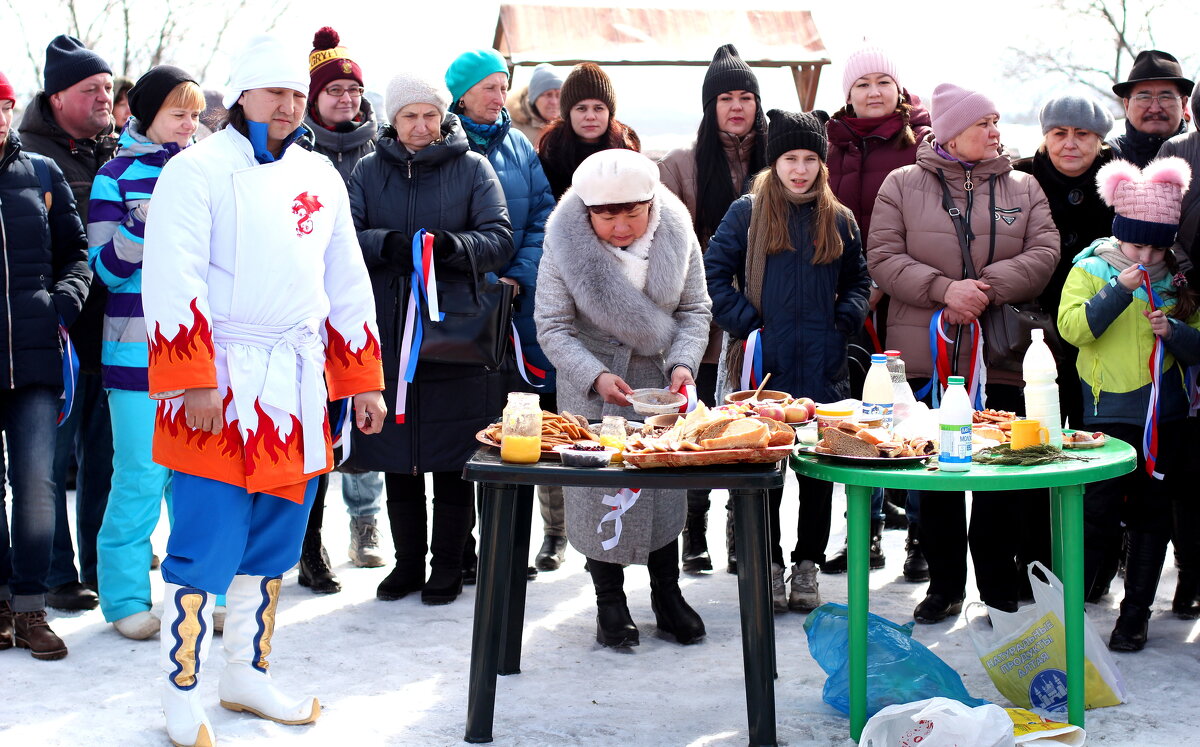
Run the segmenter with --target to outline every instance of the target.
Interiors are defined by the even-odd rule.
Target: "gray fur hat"
[[[397,113],[406,106],[415,103],[425,103],[435,106],[444,118],[449,106],[449,93],[442,84],[440,78],[431,76],[423,76],[412,73],[400,73],[393,77],[388,84],[385,101],[385,109],[388,123],[392,123]]]
[[[1106,138],[1113,125],[1113,117],[1099,101],[1087,95],[1077,94],[1069,94],[1053,98],[1045,102],[1039,113],[1039,119],[1043,135],[1055,127],[1073,127],[1095,133],[1102,141]]]

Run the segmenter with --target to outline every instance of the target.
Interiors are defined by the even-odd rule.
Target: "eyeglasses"
[[[1181,96],[1175,94],[1161,93],[1156,95],[1147,93],[1139,93],[1130,98],[1140,106],[1146,107],[1150,105],[1152,101],[1157,101],[1161,107],[1166,108],[1172,106],[1180,101]]]
[[[328,95],[335,98],[340,98],[347,93],[353,98],[362,98],[365,89],[359,86],[343,87],[339,85],[335,85],[324,88],[324,92]]]

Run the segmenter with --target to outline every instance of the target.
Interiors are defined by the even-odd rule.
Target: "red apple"
[[[795,400],[794,404],[798,405],[802,405],[806,407],[808,412],[807,416],[804,420],[806,421],[815,418],[816,405],[815,401],[810,398],[804,397],[800,397]]]
[[[776,420],[781,422],[785,422],[785,411],[782,406],[775,404],[762,404],[756,407],[756,411],[758,416]]]
[[[784,408],[786,423],[801,423],[806,422],[809,418],[808,409],[802,404],[793,403],[788,405]]]

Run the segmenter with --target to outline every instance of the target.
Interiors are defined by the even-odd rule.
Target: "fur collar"
[[[694,237],[689,214],[678,198],[660,184],[653,198],[659,217],[648,247],[648,264],[645,291],[635,288],[621,268],[620,261],[594,233],[582,200],[569,188],[547,222],[544,250],[556,264],[579,313],[586,321],[633,348],[639,356],[657,355],[669,348],[676,333],[674,314],[682,294]]]

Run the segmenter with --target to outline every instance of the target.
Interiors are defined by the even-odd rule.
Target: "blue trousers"
[[[213,594],[224,594],[235,575],[280,576],[299,561],[304,533],[317,488],[317,478],[310,479],[306,487],[304,504],[263,493],[248,493],[244,488],[175,471],[172,486],[174,523],[168,543],[167,556],[161,565],[164,581],[198,588]]]
[[[113,389],[107,392],[114,450],[112,484],[102,524],[97,539],[97,563],[100,605],[106,621],[112,622],[151,608],[150,565],[152,550],[150,538],[160,519],[163,497],[171,498],[167,489],[170,478],[170,471],[153,461],[151,453],[156,403],[145,392]]]
[[[383,481],[382,474],[377,472],[367,472],[356,474],[343,473],[341,478],[343,496],[347,509],[348,514],[352,517],[357,518],[374,516],[379,513],[382,501]]]
[[[0,482],[0,599],[11,598],[14,611],[27,612],[43,609],[55,522],[53,485],[51,474],[56,419],[60,404],[58,391],[48,387],[30,386],[12,390],[0,390],[0,422],[7,444],[7,464],[0,449],[0,467],[6,467],[8,480],[12,489],[11,534]]]

